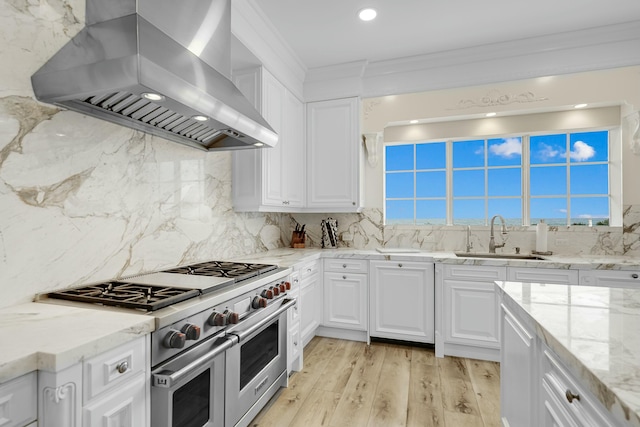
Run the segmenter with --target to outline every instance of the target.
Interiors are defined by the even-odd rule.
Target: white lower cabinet
[[[439,324],[442,343],[436,342],[436,354],[440,356],[444,354],[458,356],[490,360],[499,360],[500,339],[499,334],[499,311],[493,281],[506,279],[506,267],[450,265],[444,265],[440,287],[442,307],[440,313],[442,320]]]
[[[370,319],[369,332],[371,337],[375,337],[429,343],[434,343],[434,264],[418,262],[370,261]]]
[[[0,385],[0,426],[5,427],[21,427],[29,425],[36,420],[37,414],[37,376],[36,372],[31,372]]]
[[[363,274],[347,273],[324,272],[324,326],[350,329],[357,330],[367,330],[367,291],[368,285],[367,280],[367,276]]]
[[[149,383],[147,377],[150,372],[148,350],[150,336],[137,339],[56,373],[38,371],[38,417],[40,427],[78,426],[89,427],[143,427],[149,425]]]
[[[536,358],[537,352],[535,335],[516,317],[506,307],[502,306],[501,327],[502,345],[500,359],[500,368],[501,394],[500,399],[502,426],[534,427],[538,425],[536,419],[536,396],[535,392],[536,380]]]
[[[303,347],[315,336],[317,328],[321,325],[323,314],[322,306],[323,308],[322,288],[320,280],[319,268],[320,260],[314,260],[295,267],[300,273],[300,295],[299,299],[300,321],[300,331],[302,346]]]
[[[517,305],[503,302],[501,306],[501,325],[502,335],[500,368],[501,410],[501,425],[507,427],[620,427],[628,425],[616,419],[573,373],[564,364],[557,355],[535,332],[535,327]]]
[[[302,344],[300,330],[300,286],[299,271],[295,271],[290,275],[291,285],[291,290],[289,294],[291,298],[295,298],[297,302],[288,312],[287,323],[288,321],[287,354],[287,373],[290,374],[294,371],[300,371],[303,365],[302,354]]]

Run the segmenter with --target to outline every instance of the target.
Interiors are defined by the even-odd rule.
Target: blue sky
[[[531,215],[533,224],[542,218],[556,222],[566,221],[568,206],[570,202],[572,221],[591,218],[608,218],[608,164],[592,164],[592,162],[608,162],[608,131],[571,133],[567,142],[567,134],[530,136]],[[458,223],[474,222],[485,217],[485,196],[488,196],[488,217],[499,214],[512,219],[511,223],[519,223],[522,216],[522,137],[513,137],[484,140],[454,141],[452,145],[453,159],[453,214]],[[422,218],[436,219],[436,223],[443,223],[446,216],[446,142],[416,143],[414,152],[414,144],[387,146],[385,151],[386,171],[386,198],[429,198],[434,200],[417,200],[415,208],[418,221]],[[387,218],[389,222],[396,220],[413,222],[414,200],[387,200]],[[600,197],[578,197],[582,195],[600,195]],[[567,184],[570,188],[571,197],[567,197]],[[571,180],[567,183],[567,171]],[[417,170],[414,176],[414,163]]]

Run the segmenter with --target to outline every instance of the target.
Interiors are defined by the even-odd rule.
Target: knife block
[[[294,231],[292,233],[291,243],[291,247],[294,248],[305,248],[306,234],[307,233],[302,233]]]

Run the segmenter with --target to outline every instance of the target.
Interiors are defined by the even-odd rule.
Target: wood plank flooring
[[[436,358],[432,349],[374,342],[369,347],[364,343],[320,337],[316,337],[304,348],[304,370],[290,376],[288,388],[282,389],[256,417],[249,426],[256,427],[418,427],[499,427],[499,363],[454,357]]]

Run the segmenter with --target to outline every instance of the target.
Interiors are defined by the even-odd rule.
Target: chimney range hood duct
[[[275,146],[279,137],[253,106],[230,81],[231,67],[231,0],[190,0],[186,3],[170,0],[86,0],[86,26],[31,77],[37,99],[207,151],[226,150]]]

